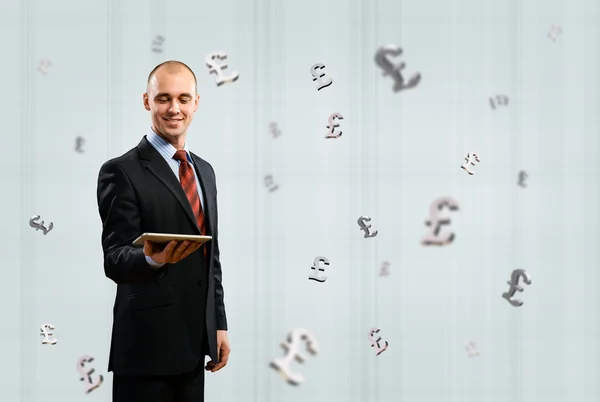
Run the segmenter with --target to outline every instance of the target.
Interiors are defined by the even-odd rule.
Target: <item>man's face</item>
[[[161,68],[155,73],[148,86],[148,90],[143,96],[144,107],[150,111],[154,130],[172,144],[178,143],[179,139],[186,134],[189,126],[198,107],[199,95],[197,95],[193,75],[186,69],[180,69],[175,72],[169,71],[165,68]]]

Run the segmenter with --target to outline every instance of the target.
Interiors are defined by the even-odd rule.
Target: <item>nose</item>
[[[179,113],[180,110],[179,105],[177,101],[174,101],[170,106],[168,110],[169,113],[175,114]]]

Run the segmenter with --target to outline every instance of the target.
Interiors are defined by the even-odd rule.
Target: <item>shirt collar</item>
[[[159,145],[159,150],[163,155],[165,157],[171,160],[177,151],[172,144],[168,143],[165,139],[160,136],[150,127],[150,131],[147,137],[149,142],[154,145]],[[187,158],[189,163],[193,163],[186,141],[184,145],[183,149],[186,153]]]

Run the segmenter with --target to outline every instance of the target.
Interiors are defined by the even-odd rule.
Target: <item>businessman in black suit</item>
[[[121,156],[104,163],[99,172],[97,194],[99,211],[103,226],[102,241],[105,274],[118,285],[113,312],[113,325],[108,370],[113,372],[113,402],[204,402],[204,371],[216,372],[227,364],[230,351],[228,338],[218,238],[217,192],[214,170],[210,164],[189,151],[186,144],[187,129],[198,107],[197,80],[191,69],[181,62],[169,61],[158,65],[149,75],[147,89],[143,96],[144,108],[152,113],[152,128],[136,147]],[[146,241],[142,249],[131,244],[143,232],[169,233],[212,236],[212,240],[201,246],[196,243],[172,241],[165,246]],[[212,359],[204,366],[206,354]]]

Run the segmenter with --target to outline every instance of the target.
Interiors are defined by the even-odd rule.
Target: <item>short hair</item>
[[[151,71],[148,77],[147,84],[148,85],[150,81],[157,71],[160,68],[164,66],[168,68],[169,71],[174,71],[178,69],[183,68],[187,69],[192,75],[194,79],[196,94],[197,92],[197,80],[195,75],[191,68],[184,63],[179,61],[174,60],[170,60],[159,64]]]

